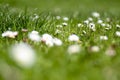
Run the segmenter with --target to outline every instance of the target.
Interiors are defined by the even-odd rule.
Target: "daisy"
[[[116,27],[119,28],[120,28],[120,25],[116,24]]]
[[[78,23],[77,25],[78,27],[82,27],[84,26],[80,23]]]
[[[93,12],[92,15],[93,17],[98,18],[100,17],[100,14],[97,12]]]
[[[108,37],[106,36],[100,36],[100,40],[108,40]]]
[[[60,39],[56,38],[55,39],[54,37],[53,42],[56,46],[61,46],[62,45],[62,41]]]
[[[89,17],[88,19],[89,21],[93,21],[93,18]]]
[[[89,20],[85,20],[84,22],[85,24],[89,24]]]
[[[62,18],[60,16],[56,16],[56,19],[59,20]]]
[[[4,37],[15,38],[18,34],[18,32],[16,31],[4,31],[6,32],[2,33],[2,37]]]
[[[69,36],[68,39],[69,41],[73,41],[78,42],[79,41],[79,37],[77,35],[73,34]]]
[[[42,35],[41,39],[43,42],[52,41],[53,40],[52,36],[46,33]]]
[[[67,17],[63,17],[64,22],[65,21],[68,21],[70,19]]]
[[[116,31],[115,35],[116,33],[116,36],[120,37],[120,31]]]
[[[114,48],[113,47],[109,47],[106,51],[105,54],[108,56],[115,56],[116,54],[116,52]]]
[[[101,49],[97,46],[93,46],[90,48],[92,52],[99,52],[100,50]]]
[[[79,45],[70,45],[68,48],[67,52],[70,54],[72,54],[79,53],[81,49]]]
[[[33,31],[28,34],[28,38],[33,41],[37,42],[41,41],[41,38],[38,32],[37,31]]]
[[[12,46],[10,50],[10,55],[11,57],[19,66],[27,68],[32,67],[34,65],[36,58],[35,52],[34,51],[31,47],[31,46],[26,43],[20,42],[22,43],[18,43]]]
[[[102,24],[103,22],[100,18],[97,22],[98,24]]]
[[[94,31],[96,31],[95,26],[95,24],[94,23],[90,23],[89,26],[89,28],[93,30]]]
[[[69,25],[65,22],[61,24],[64,26],[66,26]]]

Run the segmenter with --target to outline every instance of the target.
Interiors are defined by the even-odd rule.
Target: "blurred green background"
[[[24,7],[33,8],[37,8],[41,10],[45,10],[58,11],[79,11],[83,12],[84,10],[84,12],[91,11],[103,11],[115,13],[118,12],[116,13],[120,12],[120,0],[0,0],[0,3],[5,4],[7,3],[11,6],[21,8],[26,8]]]

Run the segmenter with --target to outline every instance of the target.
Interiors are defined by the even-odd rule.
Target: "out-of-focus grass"
[[[41,0],[0,0],[1,3],[9,3],[11,6],[25,8],[23,7],[33,8],[37,8],[41,10],[47,10],[58,11],[63,12],[70,11],[74,11],[87,12],[92,10],[93,11],[99,11],[97,10],[102,11],[107,11],[111,12],[115,14],[117,14],[117,12],[120,12],[120,1],[118,0],[43,0],[45,1]]]

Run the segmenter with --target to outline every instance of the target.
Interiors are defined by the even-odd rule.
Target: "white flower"
[[[61,46],[62,45],[62,41],[60,39],[56,38],[54,38],[53,41],[56,46]]]
[[[93,18],[89,17],[88,19],[89,21],[93,21]]]
[[[37,31],[33,31],[28,34],[28,38],[33,41],[38,42],[42,39],[41,38],[38,32]]]
[[[89,20],[85,20],[84,22],[85,24],[89,24]]]
[[[69,25],[65,22],[61,24],[64,26],[66,26]]]
[[[44,34],[43,34],[41,39],[46,45],[50,47],[54,46],[53,37],[50,35],[46,33]]]
[[[105,23],[101,23],[101,26],[104,27],[107,25]]]
[[[108,40],[108,37],[106,36],[100,36],[100,40]]]
[[[98,12],[94,12],[93,11],[92,16],[96,18],[100,17],[100,14]]]
[[[27,68],[32,67],[34,65],[36,57],[34,50],[30,47],[31,46],[25,43],[22,42],[14,45],[13,45],[11,49],[10,50],[10,55],[13,60],[15,60],[15,61],[19,66]]]
[[[69,46],[67,51],[68,51],[69,54],[72,54],[79,53],[81,49],[79,45],[72,45],[70,46]]]
[[[97,46],[92,46],[91,49],[92,52],[99,52],[100,48]]]
[[[98,24],[102,24],[103,22],[100,18],[97,22]]]
[[[120,28],[120,25],[116,24],[116,27],[119,28]]]
[[[63,17],[64,22],[65,21],[68,21],[70,19],[67,17]]]
[[[89,28],[93,30],[94,31],[96,31],[95,26],[95,24],[94,23],[90,23],[89,26]]]
[[[106,50],[105,54],[108,56],[115,56],[116,54],[116,52],[114,48],[110,47]]]
[[[77,25],[78,27],[82,27],[84,26],[80,23],[78,23]]]
[[[56,29],[55,33],[57,34],[61,33],[61,30],[57,29]]]
[[[73,41],[78,42],[79,41],[79,37],[77,35],[73,34],[69,36],[68,39],[69,41]]]
[[[52,36],[46,33],[44,34],[43,34],[41,39],[43,42],[52,41],[53,40]]]
[[[3,33],[2,32],[2,37],[4,37],[15,38],[18,34],[18,32],[16,31],[7,31]]]
[[[58,21],[61,17],[60,16],[56,16],[56,18]]]
[[[116,31],[115,35],[116,33],[116,36],[120,37],[120,31]]]
[[[53,41],[52,40],[48,40],[44,43],[49,47],[53,47],[54,45]]]

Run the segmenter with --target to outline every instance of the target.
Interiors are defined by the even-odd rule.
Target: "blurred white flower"
[[[108,40],[108,37],[106,36],[100,36],[100,40]]]
[[[65,22],[62,23],[63,26],[67,26],[68,24]]]
[[[116,33],[116,36],[120,37],[120,31],[116,31],[115,35]]]
[[[54,44],[53,40],[48,40],[44,43],[49,47],[53,47],[54,45]]]
[[[15,38],[18,34],[18,32],[16,31],[4,31],[6,32],[2,33],[2,37],[4,37]]]
[[[61,30],[57,29],[56,29],[55,33],[57,34],[61,33]]]
[[[93,18],[89,17],[88,19],[89,21],[93,21]]]
[[[46,33],[44,34],[43,34],[41,39],[43,42],[52,41],[53,39],[51,35]]]
[[[110,47],[106,50],[105,54],[108,56],[115,56],[116,54],[116,52],[114,48]]]
[[[110,18],[106,18],[106,21],[109,22],[112,20]]]
[[[79,23],[76,25],[79,27],[83,27],[83,24]]]
[[[79,41],[79,37],[77,35],[73,34],[69,36],[68,39],[69,41],[73,41],[78,42]]]
[[[68,21],[70,19],[67,17],[63,17],[64,22],[65,21]]]
[[[96,18],[100,17],[100,14],[98,12],[94,12],[93,11],[92,16]]]
[[[62,28],[64,26],[60,25],[55,26],[58,28]]]
[[[89,24],[89,20],[85,20],[84,22],[85,24]]]
[[[96,31],[95,26],[95,24],[94,23],[90,23],[89,26],[90,29],[94,31]]]
[[[70,45],[68,48],[67,52],[70,54],[72,54],[79,53],[81,49],[82,48],[78,45]]]
[[[60,16],[56,16],[57,21],[58,20],[62,18]]]
[[[92,52],[99,52],[100,50],[101,49],[97,46],[93,46],[90,48]]]
[[[115,25],[117,26],[115,27],[120,28],[120,25],[118,24]]]
[[[101,23],[101,26],[104,27],[107,25],[105,23]]]
[[[22,42],[20,43],[13,45],[11,49],[10,50],[10,55],[11,57],[19,66],[27,68],[32,67],[34,64],[36,59],[36,55],[34,51],[31,47],[31,46],[25,43]]]
[[[43,34],[41,39],[46,45],[50,47],[54,46],[53,38],[50,34],[44,33],[46,34]]]
[[[62,41],[60,39],[56,38],[55,39],[54,37],[53,42],[56,46],[61,46],[62,45]]]
[[[28,30],[23,28],[21,31],[24,32],[28,32]]]
[[[41,41],[41,38],[38,32],[37,31],[33,31],[28,34],[28,38],[33,41],[37,42]]]
[[[96,22],[99,24],[102,24],[103,22],[104,21],[100,19]]]

